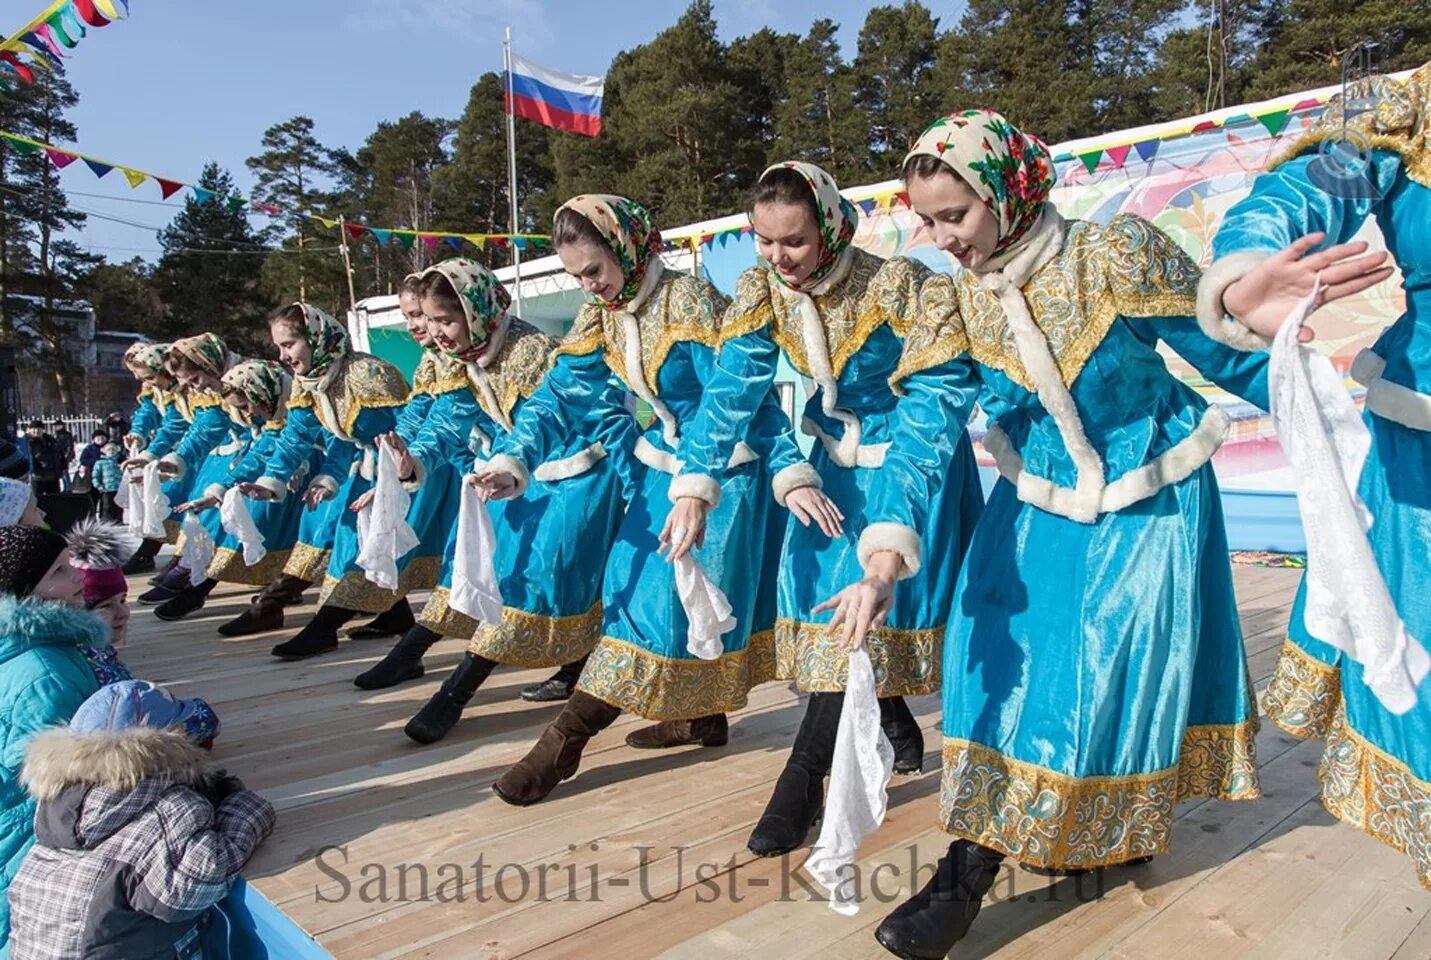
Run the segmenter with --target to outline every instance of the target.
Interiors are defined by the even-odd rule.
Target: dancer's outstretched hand
[[[658,552],[667,556],[668,562],[684,558],[693,549],[703,546],[709,506],[706,501],[696,497],[680,497],[668,515],[660,535]]]
[[[372,489],[357,497],[349,508],[352,512],[357,513],[372,503],[375,498],[376,490]]]
[[[1266,338],[1273,338],[1294,307],[1315,289],[1320,275],[1320,287],[1314,309],[1341,298],[1361,292],[1387,279],[1394,271],[1387,252],[1367,254],[1368,244],[1364,241],[1335,245],[1316,253],[1309,252],[1326,238],[1324,233],[1313,233],[1297,240],[1227,287],[1223,294],[1223,307],[1254,332]],[[1304,326],[1299,339],[1305,342],[1314,339],[1314,333]]]
[[[329,499],[333,496],[333,492],[325,485],[320,485],[310,484],[303,496],[303,498],[309,510],[316,510],[320,504]]]
[[[484,501],[512,499],[518,495],[517,478],[504,470],[492,470],[488,469],[468,476],[466,482],[475,489]]]
[[[238,485],[238,488],[243,496],[253,499],[264,501],[271,501],[277,499],[277,495],[271,490],[258,484],[245,482]]]
[[[832,539],[843,535],[842,523],[844,516],[831,499],[819,488],[812,486],[799,487],[786,494],[785,505],[802,525],[808,527],[812,522],[816,523],[825,535]]]
[[[899,554],[892,551],[879,551],[870,556],[865,577],[814,608],[814,614],[834,610],[830,625],[831,629],[841,629],[839,645],[846,651],[857,650],[862,646],[869,632],[883,625],[892,607],[895,585],[903,559]]]
[[[397,432],[390,432],[379,437],[380,441],[393,450],[397,458],[398,474],[400,479],[405,480],[411,479],[414,473],[412,457],[405,441]]]

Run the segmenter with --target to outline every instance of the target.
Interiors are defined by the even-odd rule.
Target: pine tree
[[[853,67],[856,79],[855,98],[868,132],[868,147],[876,178],[898,175],[896,167],[913,141],[926,126],[939,116],[941,96],[934,69],[938,45],[936,20],[925,6],[911,0],[898,7],[876,7],[869,11],[859,37],[859,48]]]
[[[829,19],[815,20],[805,37],[787,53],[784,65],[784,99],[775,107],[772,119],[772,141],[767,163],[790,158],[806,159],[828,170],[839,182],[854,185],[863,181],[869,173],[868,129],[855,106],[853,69],[844,61],[836,37],[838,25]]]
[[[1283,0],[1262,13],[1265,21],[1261,26],[1263,46],[1253,66],[1246,90],[1249,97],[1255,99],[1341,82],[1344,54],[1357,43],[1375,43],[1374,60],[1376,72],[1386,73],[1418,67],[1431,60],[1431,0],[1362,0],[1353,4],[1340,0]]]
[[[131,331],[143,333],[157,339],[162,339],[163,312],[164,307],[153,282],[153,268],[138,256],[120,263],[99,263],[76,281],[76,293],[91,304],[96,316],[96,328],[100,330]]]
[[[326,189],[327,180],[336,172],[333,157],[319,142],[313,133],[314,123],[310,118],[301,115],[267,128],[261,142],[264,152],[247,160],[246,164],[257,180],[255,197],[280,209],[281,219],[293,233],[282,244],[298,251],[292,257],[275,254],[265,266],[265,282],[276,295],[292,289],[299,300],[309,301],[310,274],[318,282],[313,292],[313,300],[335,308],[339,297],[331,263],[323,261],[332,255],[330,250],[319,257],[312,256],[308,248],[315,229],[307,215],[326,211],[331,199]]]
[[[224,199],[237,193],[231,175],[211,162],[202,171],[197,187],[213,194],[215,199],[202,201],[191,196],[169,226],[160,232],[159,241],[164,251],[153,274],[152,283],[165,309],[146,332],[163,339],[210,331],[225,339],[235,351],[266,352],[266,329],[262,321],[268,306],[259,287],[266,246],[250,225],[245,210],[232,208]]]

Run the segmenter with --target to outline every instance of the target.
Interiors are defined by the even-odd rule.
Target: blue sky
[[[85,153],[162,176],[192,183],[206,161],[215,160],[234,174],[245,193],[252,183],[243,161],[256,152],[265,127],[299,113],[312,117],[322,143],[357,147],[378,122],[417,109],[432,115],[458,117],[474,80],[486,70],[500,70],[503,28],[512,26],[516,51],[558,71],[601,74],[619,51],[646,41],[676,20],[686,7],[680,0],[146,0],[131,0],[131,18],[90,33],[69,56],[69,74],[82,99],[72,116],[80,132],[76,146]],[[771,0],[714,0],[723,40],[768,27],[801,34],[816,14],[840,22],[842,49],[851,58],[869,2],[825,0],[819,6]],[[132,192],[117,171],[97,181],[83,164],[73,164],[61,176],[74,206],[155,227],[168,223],[179,205],[177,196],[165,206],[124,201],[159,201],[158,187],[150,181]],[[155,231],[93,219],[75,239],[114,260],[158,255]],[[948,27],[962,11],[962,0],[925,0]],[[43,0],[6,3],[5,19],[20,21]],[[21,24],[6,22],[0,32],[9,32]]]

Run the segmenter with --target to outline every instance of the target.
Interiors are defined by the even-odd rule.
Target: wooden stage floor
[[[189,621],[165,625],[137,606],[124,656],[137,675],[213,701],[224,723],[216,753],[225,766],[276,802],[280,823],[245,872],[253,884],[338,958],[747,958],[887,958],[871,934],[885,912],[910,893],[912,861],[929,871],[948,840],[933,824],[938,790],[938,700],[931,696],[911,703],[926,728],[927,772],[892,784],[888,820],[860,852],[876,898],[853,917],[837,916],[807,890],[801,850],[783,862],[755,859],[744,849],[800,721],[800,699],[784,684],[760,687],[733,721],[728,747],[654,753],[627,748],[622,739],[641,720],[625,717],[591,743],[578,776],[531,809],[507,806],[490,791],[491,782],[524,753],[561,706],[525,704],[516,692],[548,671],[498,671],[482,690],[453,734],[437,745],[421,748],[404,738],[401,727],[461,656],[462,643],[447,640],[433,650],[425,680],[376,694],[358,691],[350,679],[384,653],[390,641],[344,642],[338,651],[300,664],[279,664],[267,651],[282,635],[226,641],[213,628],[240,611],[251,591],[224,586]],[[1104,872],[1100,891],[1094,878],[1051,880],[1006,867],[973,931],[953,955],[963,958],[1312,958],[1421,960],[1431,957],[1431,900],[1402,856],[1331,818],[1316,800],[1319,744],[1298,742],[1265,723],[1258,741],[1264,798],[1249,803],[1185,803],[1171,852],[1148,866]],[[1238,566],[1236,578],[1252,672],[1260,689],[1273,668],[1300,571]],[[306,610],[289,616],[294,627],[306,621]]]

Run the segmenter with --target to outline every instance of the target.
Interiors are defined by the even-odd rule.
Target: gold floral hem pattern
[[[215,553],[207,572],[208,577],[225,582],[259,586],[266,585],[283,571],[292,551],[268,551],[257,564],[250,566],[244,562],[242,551],[229,548],[218,548]]]
[[[450,591],[447,587],[436,586],[417,619],[418,624],[445,637],[462,638],[470,637],[480,625],[476,620],[450,607]]]
[[[411,590],[421,588],[413,586],[437,577],[442,558],[432,557],[421,557],[413,560],[399,576],[397,590],[383,589],[367,579],[362,571],[348,571],[339,579],[325,575],[319,602],[320,606],[328,605],[359,612],[375,614],[384,612]]]
[[[878,697],[921,696],[936,692],[940,688],[942,664],[943,628],[909,630],[883,627],[876,629],[866,644],[873,665]],[[792,681],[803,692],[836,692],[845,690],[848,667],[848,653],[842,650],[826,624],[813,624],[780,617],[775,626],[774,655],[774,675],[776,679]]]
[[[1000,851],[1023,864],[1057,869],[1105,867],[1164,852],[1168,846],[1177,802],[1189,799],[1245,800],[1259,797],[1254,740],[1258,724],[1255,718],[1239,724],[1192,726],[1186,730],[1176,766],[1146,775],[1075,777],[1011,758],[980,744],[953,738],[944,738],[940,820],[947,832]]]
[[[179,543],[181,530],[181,525],[179,521],[171,519],[165,519],[163,523],[165,534],[164,539],[166,543],[174,545],[179,549],[183,545]]]
[[[323,581],[331,552],[330,548],[322,548],[301,542],[297,542],[289,555],[289,558],[282,571],[286,575],[314,583]]]
[[[1431,830],[1427,823],[1431,802],[1431,782],[1416,777],[1405,764],[1365,739],[1349,725],[1343,709],[1339,708],[1332,720],[1320,766],[1323,804],[1334,816],[1409,856],[1422,886],[1431,892]]]
[[[540,668],[553,667],[575,662],[586,656],[596,644],[599,637],[603,618],[603,608],[599,601],[584,613],[566,617],[549,617],[510,607],[504,607],[502,622],[496,625],[476,624],[468,645],[468,652],[505,665],[526,668]]]
[[[1263,695],[1263,707],[1269,719],[1285,732],[1302,739],[1325,738],[1341,703],[1341,668],[1324,663],[1308,654],[1289,638],[1284,642],[1275,672]]]
[[[653,721],[692,719],[744,708],[750,688],[773,679],[772,633],[753,634],[747,648],[725,654],[714,660],[665,658],[630,643],[603,636],[590,655],[577,687],[581,690],[625,711]]]

